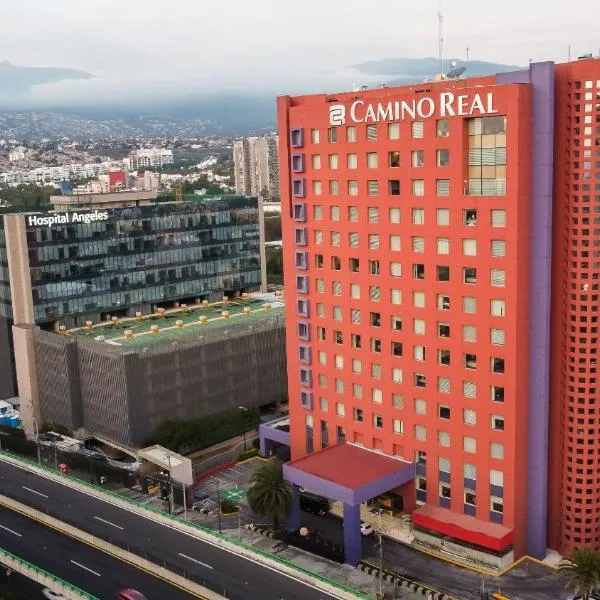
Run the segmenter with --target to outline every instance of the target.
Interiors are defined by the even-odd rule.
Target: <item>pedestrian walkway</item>
[[[286,546],[277,555],[301,567],[328,579],[334,580],[348,586],[359,590],[374,597],[379,589],[379,579],[348,565],[336,563],[291,546]],[[226,534],[233,538],[237,538],[254,547],[266,552],[272,553],[277,551],[276,547],[277,541],[270,537],[241,528],[237,529],[223,530]],[[383,581],[383,585],[386,592],[386,598],[396,598],[400,600],[423,600],[423,595],[401,588],[395,589],[390,582]]]

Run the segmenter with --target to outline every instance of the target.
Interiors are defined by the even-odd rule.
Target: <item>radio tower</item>
[[[439,4],[438,17],[438,47],[439,69],[440,77],[444,78],[443,55],[444,46],[443,29],[443,23],[442,4],[441,0],[440,0]]]

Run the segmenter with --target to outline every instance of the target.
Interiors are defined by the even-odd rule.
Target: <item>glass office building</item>
[[[259,211],[257,198],[224,196],[220,197],[200,197],[184,202],[153,203],[149,205],[77,211],[0,215],[0,315],[15,323],[24,322],[50,327],[56,323],[70,327],[82,325],[88,320],[96,322],[109,315],[126,316],[178,302],[220,299],[224,296],[258,289],[261,283]],[[26,306],[21,317],[15,315],[24,302]]]

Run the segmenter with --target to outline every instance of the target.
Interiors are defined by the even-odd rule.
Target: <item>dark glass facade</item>
[[[58,321],[69,325],[80,324],[92,315],[120,314],[178,300],[194,298],[220,298],[225,293],[256,289],[261,282],[258,202],[255,198],[235,197],[217,197],[177,203],[157,203],[147,206],[101,210],[107,213],[106,219],[48,226],[36,224],[30,215],[24,215],[31,277],[35,322],[40,324]],[[8,291],[8,271],[5,244],[0,236],[0,300],[5,300],[0,309],[6,311],[6,295]]]
[[[12,319],[12,312],[10,291],[9,276],[8,263],[5,239],[4,225],[3,218],[0,216],[0,317],[5,317],[8,319]]]

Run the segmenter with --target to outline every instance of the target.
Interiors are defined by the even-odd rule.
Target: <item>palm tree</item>
[[[567,560],[564,560],[559,563],[559,570],[567,575],[567,582],[566,587],[573,593],[587,600],[592,592],[600,586],[600,553],[590,548],[580,548],[573,551]]]
[[[275,531],[279,530],[280,523],[291,509],[292,503],[292,494],[290,486],[284,479],[281,463],[270,461],[262,464],[253,474],[251,480],[251,486],[247,493],[248,502],[254,513],[272,518]]]

